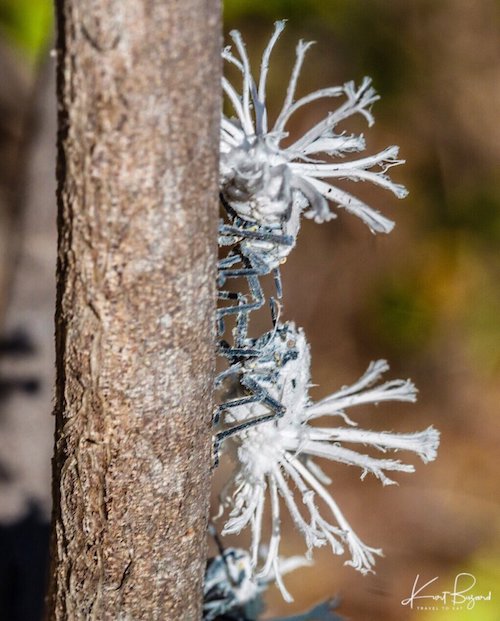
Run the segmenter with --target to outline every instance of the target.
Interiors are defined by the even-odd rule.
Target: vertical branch
[[[217,188],[220,99],[219,0],[57,0],[59,129],[58,188],[59,217],[58,296],[56,316],[57,379],[56,386],[56,442],[54,464],[53,558],[48,613],[50,619],[192,620],[199,618],[208,507],[214,343]]]

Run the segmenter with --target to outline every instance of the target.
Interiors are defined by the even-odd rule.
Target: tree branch
[[[57,0],[58,44],[59,153],[58,164],[59,244],[56,325],[57,374],[56,389],[56,445],[54,463],[53,557],[48,619],[173,620],[199,618],[210,479],[212,391],[213,382],[218,153],[220,102],[220,33],[218,0]]]

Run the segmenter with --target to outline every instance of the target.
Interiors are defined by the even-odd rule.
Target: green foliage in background
[[[392,351],[393,356],[403,356],[418,353],[427,347],[434,332],[436,321],[436,309],[425,283],[418,273],[409,274],[401,273],[393,277],[389,277],[378,284],[371,298],[367,300],[363,315],[363,323],[367,328],[367,337]]]
[[[469,563],[466,568],[460,567],[446,579],[442,577],[439,584],[446,584],[447,589],[452,590],[455,577],[458,573],[465,572],[473,575],[476,580],[475,586],[470,590],[470,594],[479,595],[487,595],[491,591],[491,601],[478,601],[470,611],[465,605],[448,610],[436,610],[427,612],[417,611],[414,618],[423,621],[498,621],[500,617],[500,601],[498,597],[497,589],[500,579],[500,563],[497,556],[478,556]]]
[[[464,339],[474,362],[487,373],[496,374],[500,373],[500,353],[498,345],[500,341],[500,290],[498,277],[500,273],[500,262],[498,254],[498,245],[489,255],[483,252],[478,259],[478,253],[471,253],[468,262],[468,268],[467,291],[464,297],[462,326],[464,330]],[[488,270],[484,269],[483,261],[487,261],[492,268]]]
[[[336,54],[341,56],[342,62],[354,76],[370,75],[377,89],[384,93],[385,104],[389,98],[402,92],[404,88],[405,67],[411,66],[412,60],[402,38],[393,35],[400,31],[400,22],[405,19],[405,6],[398,7],[384,1],[374,0],[368,2],[357,0],[224,0],[224,22],[229,29],[236,27],[248,30],[253,22],[270,29],[273,20],[286,18],[289,25],[288,30],[296,31],[300,37],[314,39],[318,38],[333,44]],[[373,23],[377,23],[377,28],[373,28]]]
[[[0,31],[1,35],[23,51],[30,61],[36,61],[47,45],[52,30],[53,14],[53,4],[51,0],[0,0]]]

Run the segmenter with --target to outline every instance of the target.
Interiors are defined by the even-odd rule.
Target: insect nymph
[[[248,338],[238,347],[233,347],[221,342],[220,353],[230,361],[229,367],[216,377],[216,387],[220,386],[226,379],[237,379],[244,395],[224,402],[217,409],[213,422],[217,423],[223,418],[224,423],[230,423],[229,427],[217,433],[214,450],[217,457],[219,447],[223,440],[252,426],[283,416],[286,407],[278,400],[275,389],[283,368],[298,355],[296,347],[297,333],[293,323],[276,324],[274,328],[257,339]],[[251,415],[253,403],[261,405],[260,412],[256,417]],[[236,418],[234,412],[243,410],[250,415],[244,419]]]
[[[266,85],[271,53],[285,25],[276,21],[274,32],[263,53],[258,80],[254,79],[240,32],[231,32],[238,56],[226,47],[222,56],[241,80],[240,91],[224,76],[222,86],[235,116],[222,115],[219,192],[225,218],[219,224],[218,238],[223,254],[218,265],[218,353],[228,365],[216,378],[216,388],[233,390],[215,410],[215,463],[223,441],[235,466],[220,495],[220,515],[227,513],[222,535],[236,535],[248,527],[252,540],[249,554],[233,548],[223,552],[208,565],[205,620],[248,621],[255,619],[246,603],[259,600],[259,589],[273,579],[286,600],[292,600],[282,581],[283,565],[279,553],[281,538],[281,512],[285,509],[299,532],[303,535],[309,557],[315,547],[330,546],[335,555],[347,554],[346,564],[365,574],[371,572],[381,550],[368,546],[356,535],[328,488],[332,482],[316,461],[325,460],[359,468],[363,479],[369,473],[386,485],[394,483],[389,474],[414,472],[414,466],[376,452],[411,451],[427,463],[435,458],[440,436],[433,426],[416,433],[397,433],[359,429],[346,413],[355,406],[391,401],[415,402],[417,390],[410,380],[394,380],[378,383],[388,366],[384,359],[373,362],[358,380],[315,403],[310,397],[310,352],[304,331],[291,322],[280,322],[281,304],[270,296],[273,328],[257,338],[249,336],[249,314],[266,304],[262,278],[273,274],[278,301],[282,294],[280,268],[296,244],[302,216],[324,223],[337,216],[330,210],[331,204],[357,216],[374,233],[389,233],[395,223],[336,184],[335,180],[368,181],[403,198],[407,189],[391,180],[386,171],[400,163],[395,145],[367,157],[356,155],[367,147],[363,136],[336,130],[348,118],[359,113],[372,125],[371,106],[378,98],[367,77],[357,87],[352,81],[338,87],[324,88],[296,99],[296,87],[306,51],[311,44],[300,41],[282,108],[271,127],[266,106]],[[285,142],[289,119],[305,105],[325,97],[340,101],[336,108],[297,139]],[[325,605],[295,619],[335,619],[331,605]],[[266,518],[271,523],[267,545],[261,545]],[[236,319],[231,338],[224,336],[228,318]],[[330,421],[320,427],[317,419]]]
[[[203,621],[214,621],[221,618],[230,621],[248,620],[248,611],[263,589],[255,580],[249,554],[245,550],[234,548],[228,548],[224,550],[222,548],[219,555],[210,559],[207,564],[204,587]]]
[[[226,315],[239,314],[239,322],[245,322],[249,312],[261,308],[265,301],[259,278],[273,273],[278,299],[282,294],[280,265],[284,263],[294,245],[299,227],[299,213],[294,214],[283,222],[279,228],[260,225],[254,222],[240,218],[221,193],[221,201],[230,224],[221,224],[219,228],[219,245],[223,247],[232,246],[226,257],[219,261],[218,276],[219,299],[238,299],[238,305],[218,308],[218,331],[221,335],[224,331],[223,319]],[[220,290],[229,278],[243,278],[247,280],[253,301],[249,303],[243,294],[236,295]],[[239,329],[240,334],[245,334],[245,330]]]
[[[264,608],[262,596],[272,579],[257,578],[254,573],[253,567],[249,553],[242,549],[236,548],[223,548],[216,535],[213,535],[220,551],[218,555],[209,559],[206,568],[204,587],[203,612],[203,621],[257,621]],[[338,603],[334,598],[316,606],[305,613],[291,617],[282,617],[270,621],[342,621],[334,612]],[[299,567],[310,564],[302,557],[293,557],[281,561],[280,571],[284,574],[288,573]]]
[[[370,472],[385,485],[395,482],[388,476],[394,472],[414,472],[414,466],[392,458],[380,458],[364,452],[365,447],[382,452],[403,450],[414,452],[425,462],[434,460],[439,442],[439,433],[431,427],[416,433],[375,432],[359,429],[345,412],[358,405],[391,401],[412,402],[416,400],[416,388],[410,380],[394,380],[375,385],[388,366],[383,360],[371,364],[363,376],[351,386],[346,386],[315,404],[310,397],[310,357],[309,348],[303,330],[287,323],[287,333],[293,335],[295,355],[278,368],[268,389],[269,395],[282,404],[284,413],[268,421],[261,421],[260,427],[244,426],[244,421],[255,420],[266,413],[265,406],[257,401],[237,404],[228,415],[242,426],[234,439],[237,468],[221,499],[221,506],[229,508],[229,516],[221,534],[236,534],[249,525],[252,531],[252,562],[257,567],[266,497],[269,496],[271,511],[271,534],[266,562],[257,574],[264,577],[272,571],[279,581],[280,504],[284,504],[298,530],[303,534],[308,550],[329,544],[334,554],[342,554],[347,550],[352,557],[346,562],[363,573],[370,572],[380,551],[363,543],[356,534],[325,485],[332,483],[315,461],[323,459],[361,468],[362,478]],[[341,421],[341,426],[310,424],[320,418],[336,418]],[[318,499],[327,507],[326,515],[321,513]],[[298,505],[295,496],[301,497],[302,502]]]
[[[373,232],[389,232],[393,225],[391,221],[349,193],[323,180],[330,178],[337,179],[366,180],[389,190],[402,199],[406,194],[405,188],[392,182],[385,173],[391,167],[400,163],[397,147],[390,147],[374,155],[347,162],[337,159],[366,149],[363,136],[334,132],[337,125],[354,114],[361,114],[372,125],[371,105],[379,98],[366,77],[358,88],[351,82],[338,87],[324,88],[295,100],[296,87],[305,55],[311,43],[299,42],[294,66],[282,108],[273,125],[269,128],[266,104],[266,85],[271,53],[284,27],[284,22],[276,22],[274,32],[262,56],[259,79],[254,80],[245,47],[239,32],[233,31],[231,36],[239,54],[239,59],[226,47],[222,57],[241,74],[242,92],[241,96],[227,77],[223,78],[223,89],[236,117],[231,118],[223,114],[221,125],[220,191],[227,222],[219,229],[219,243],[224,246],[237,244],[219,266],[219,283],[222,287],[227,278],[246,277],[248,281],[252,302],[238,296],[238,304],[219,308],[219,333],[224,330],[223,317],[233,313],[249,312],[263,305],[264,301],[259,278],[273,272],[279,298],[281,294],[279,268],[295,245],[302,214],[320,223],[336,217],[329,209],[329,201],[361,218]],[[281,143],[288,135],[286,128],[291,117],[305,105],[322,98],[343,98],[344,102],[292,144],[285,147]],[[221,292],[221,299],[231,299],[227,292]]]

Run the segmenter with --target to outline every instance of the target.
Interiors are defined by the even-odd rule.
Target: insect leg
[[[224,316],[228,314],[247,313],[261,308],[265,301],[259,277],[268,274],[269,270],[265,262],[253,253],[249,253],[249,256],[241,256],[244,267],[237,269],[224,269],[219,271],[223,278],[227,278],[246,277],[250,291],[254,301],[246,305],[230,306],[219,310],[220,315]],[[244,326],[247,319],[242,320]]]
[[[233,400],[219,406],[219,417],[221,412],[230,408],[251,403],[258,402],[265,404],[272,412],[237,424],[230,428],[217,433],[214,442],[214,449],[215,465],[218,465],[218,455],[220,446],[225,439],[246,429],[262,423],[271,421],[284,415],[286,408],[281,403],[276,400],[257,382],[251,378],[244,376],[241,380],[241,384],[252,391],[253,395]]]
[[[217,309],[217,335],[219,336],[223,334],[225,330],[225,326],[223,317],[228,314],[231,314],[237,311],[226,312],[226,313],[220,312],[227,308],[232,309],[245,308],[246,303],[247,301],[245,296],[238,292],[234,292],[224,291],[218,290],[218,299],[225,300],[238,300],[238,306],[233,306],[225,307]]]
[[[227,369],[221,372],[216,376],[215,381],[215,387],[218,388],[226,378],[236,375],[241,374],[242,364],[238,362],[233,364]]]
[[[233,337],[236,348],[242,348],[244,344],[248,342],[248,320],[249,314],[245,312],[237,312],[236,326],[233,330]]]
[[[277,298],[280,299],[282,298],[282,287],[281,274],[279,268],[275,268],[273,271],[273,276],[277,294]]]
[[[231,360],[242,358],[255,358],[261,355],[261,350],[256,348],[248,347],[241,347],[219,346],[219,354]]]
[[[249,267],[244,267],[236,269],[223,269],[219,270],[219,275],[224,278],[233,278],[246,277],[256,275],[263,275],[262,272],[255,268]]]
[[[215,410],[213,418],[213,423],[216,424],[219,422],[222,413],[233,407],[237,407],[242,405],[246,405],[260,401],[259,397],[254,395],[248,395],[250,396],[241,397],[224,403],[218,406]]]
[[[218,262],[218,266],[219,270],[222,269],[230,267],[241,261],[241,256],[238,254],[230,254]]]
[[[245,297],[240,294],[240,300],[245,302],[237,305],[224,307],[217,309],[217,316],[219,321],[227,315],[241,313],[248,313],[263,306],[265,300],[258,279],[257,279],[251,283],[251,293],[255,300],[254,302],[248,303]],[[233,299],[228,296],[223,299]]]
[[[277,233],[272,229],[261,227],[257,230],[250,230],[247,228],[239,228],[229,225],[221,225],[219,229],[219,234],[228,240],[228,242],[224,241],[223,245],[230,245],[229,239],[235,241],[232,243],[237,243],[239,238],[243,238],[251,240],[270,242],[280,245],[289,246],[293,245],[293,237],[289,235],[284,235]]]

